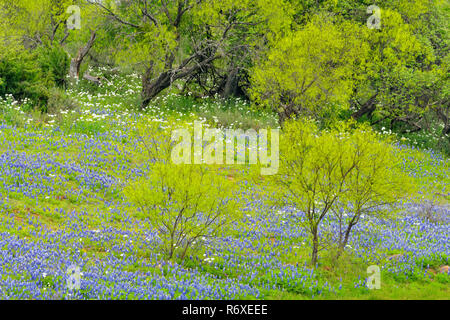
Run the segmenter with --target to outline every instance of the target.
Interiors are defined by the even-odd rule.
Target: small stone
[[[403,254],[394,254],[396,255],[392,255],[387,258],[389,260],[394,260],[396,261],[401,259],[402,257],[403,259]]]
[[[426,272],[434,275],[435,273],[436,275],[436,271],[432,269],[426,269]]]
[[[447,273],[448,275],[449,271],[449,266],[447,265],[445,266],[440,267],[440,273]]]

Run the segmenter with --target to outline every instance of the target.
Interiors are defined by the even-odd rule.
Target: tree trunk
[[[311,264],[314,268],[316,266],[318,259],[318,245],[319,247],[318,239],[317,230],[314,230],[313,233],[313,240],[312,253]]]
[[[363,104],[360,109],[352,114],[352,117],[356,120],[358,120],[367,114],[370,115],[375,111],[376,107],[375,103],[378,93],[374,95],[371,98]]]
[[[91,36],[86,46],[82,47],[78,50],[77,56],[71,60],[70,68],[69,73],[70,77],[73,78],[78,79],[79,77],[80,68],[81,64],[82,63],[84,58],[92,47],[95,41],[96,37],[96,32],[91,30]]]
[[[222,97],[226,99],[230,98],[232,96],[236,95],[237,90],[238,86],[238,68],[233,68],[229,73],[226,82],[223,92]]]
[[[338,249],[337,255],[336,256],[336,260],[339,259],[348,243],[350,233],[353,226],[354,225],[348,225],[347,229],[346,230],[344,238]]]
[[[449,135],[450,133],[450,123],[447,123],[444,127],[442,133],[442,135]]]
[[[171,77],[172,72],[166,71],[160,74],[157,79],[153,80],[150,77],[151,72],[150,67],[146,72],[143,78],[143,83],[141,97],[142,95],[142,108],[146,107],[151,101],[154,98],[162,91],[170,86],[172,82]]]
[[[148,68],[143,76],[142,85],[142,90],[141,94],[142,98],[142,103],[141,108],[145,108],[151,101],[154,98],[162,91],[170,86],[174,81],[188,77],[205,67],[219,57],[214,54],[194,64],[190,67],[187,65],[196,58],[196,54],[186,59],[177,68],[167,69],[161,73],[159,75],[156,79],[152,80],[153,70],[152,65]],[[166,63],[166,67],[170,65]]]
[[[447,112],[443,112],[445,111],[439,107],[438,107],[434,109],[439,119],[443,122],[444,126],[444,127],[442,131],[442,135],[450,134],[450,121],[448,115],[448,106],[447,108]]]
[[[92,76],[87,73],[86,72],[83,76],[83,79],[90,81],[97,85],[100,85],[101,83],[101,79],[100,77],[96,77]]]
[[[184,259],[186,255],[188,250],[191,243],[190,241],[187,241],[181,256],[181,260],[185,260]]]

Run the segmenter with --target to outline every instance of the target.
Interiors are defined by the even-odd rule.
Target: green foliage
[[[14,98],[19,100],[30,99],[36,106],[43,106],[47,103],[48,97],[48,92],[47,85],[52,82],[42,77],[42,73],[37,64],[35,55],[27,52],[19,52],[21,53],[11,54],[0,59],[0,97],[10,93]]]
[[[340,249],[338,256],[346,246],[353,227],[359,222],[362,217],[372,215],[393,215],[396,209],[391,205],[397,203],[399,199],[406,198],[410,195],[413,189],[412,181],[402,170],[402,155],[398,153],[389,138],[382,138],[366,124],[355,129],[351,129],[347,124],[337,129],[340,139],[344,141],[337,170],[345,173],[339,176],[338,180],[342,182],[342,189],[339,190],[340,194],[331,208],[340,223],[338,245]]]
[[[87,186],[75,171],[55,170],[55,179],[40,179],[35,168],[25,176],[15,176],[4,186],[47,186],[56,191],[44,199],[29,198],[19,191],[3,193],[10,216],[21,229],[15,230],[5,223],[5,232],[38,239],[34,219],[53,230],[59,230],[74,217],[61,211],[75,212],[89,231],[109,226],[125,231],[135,227],[134,218],[143,218],[144,229],[155,231],[161,240],[161,250],[167,259],[184,259],[185,267],[195,268],[201,276],[211,274],[225,281],[238,281],[259,290],[262,298],[306,298],[311,293],[320,298],[440,298],[448,296],[450,276],[436,273],[431,283],[422,266],[393,275],[389,269],[397,263],[392,261],[382,268],[383,289],[370,291],[355,287],[356,276],[367,277],[366,265],[373,256],[344,250],[354,227],[367,215],[390,217],[396,210],[389,206],[410,193],[411,182],[401,171],[415,177],[417,197],[408,199],[417,202],[433,198],[422,214],[435,224],[445,224],[445,215],[435,212],[434,206],[448,203],[448,160],[433,152],[425,153],[415,148],[394,147],[392,140],[376,133],[367,125],[337,122],[339,118],[353,117],[385,132],[385,127],[398,134],[405,143],[450,152],[449,55],[449,2],[444,0],[266,0],[95,1],[61,0],[0,0],[0,114],[7,127],[3,129],[3,151],[13,149],[30,157],[39,156],[46,150],[54,154],[58,164],[73,158],[75,166],[90,165],[89,170],[125,182],[125,189],[115,182],[111,187]],[[276,226],[287,223],[283,213],[257,206],[262,195],[247,179],[247,166],[232,170],[220,166],[176,165],[170,160],[174,122],[161,120],[171,116],[181,122],[202,118],[211,126],[249,128],[279,127],[274,113],[283,121],[284,130],[281,139],[281,166],[277,175],[261,177],[259,167],[255,171],[278,203],[292,205],[307,214],[297,223],[310,232],[310,242],[294,228],[281,233]],[[339,228],[314,272],[321,284],[344,285],[340,293],[320,293],[318,285],[308,291],[296,273],[294,278],[274,277],[271,271],[284,275],[312,251],[312,264],[316,265],[319,251],[329,235],[326,217],[339,222]],[[97,38],[81,69],[102,78],[101,86],[81,78],[67,93],[63,91],[70,58],[66,52],[74,56],[90,37],[90,29],[95,30]],[[243,249],[230,244],[212,264],[210,258],[199,260],[192,252],[208,243],[203,253],[209,252],[211,242],[207,241],[224,231],[239,244],[243,232],[252,237]],[[254,256],[277,255],[275,270],[257,265],[252,276],[243,281],[241,265],[227,262],[227,256],[244,262]],[[77,244],[92,265],[100,257],[119,254],[103,243],[76,238]],[[248,196],[257,201],[254,207],[246,208],[252,215],[262,209],[262,232],[253,228],[253,217],[231,224],[240,217],[237,202]],[[144,113],[134,110],[146,97],[139,94],[146,80],[148,85],[177,94],[154,96]],[[66,30],[67,6],[77,3],[82,9],[82,30]],[[381,29],[368,30],[366,8],[374,3],[381,8]],[[448,255],[441,253],[415,260],[436,270],[448,262]],[[125,268],[164,275],[170,274],[170,264],[152,268],[137,261]],[[144,259],[150,254],[142,235],[135,235],[132,251]],[[131,220],[127,213],[135,209],[126,202],[117,201],[120,211],[112,209],[111,204],[125,195],[139,210]],[[233,93],[246,99],[219,99],[229,84],[239,88]],[[378,244],[384,228],[379,225],[371,229],[377,236],[368,239]],[[49,275],[40,282],[52,289],[56,279]],[[315,121],[290,119],[292,115],[313,117]],[[141,80],[134,74],[124,74],[124,70],[146,74]],[[89,151],[93,137],[101,143]],[[92,70],[92,65],[116,68]],[[411,254],[395,248],[392,253]],[[42,199],[47,209],[37,206]],[[33,224],[26,225],[31,215]]]
[[[98,5],[112,24],[112,33],[116,35],[117,50],[114,55],[117,63],[135,66],[143,75],[143,106],[145,106],[161,92],[178,79],[182,79],[191,85],[195,82],[202,90],[202,94],[212,95],[219,93],[226,97],[233,95],[227,86],[231,81],[243,91],[247,83],[247,73],[252,61],[264,47],[266,43],[272,43],[292,26],[292,10],[289,4],[284,0],[232,1],[209,1],[201,2],[191,1],[177,1],[130,4],[126,3],[117,4],[113,1],[107,1],[102,5]],[[228,77],[231,72],[235,79]]]
[[[57,86],[61,87],[65,87],[66,83],[66,77],[68,73],[70,65],[70,60],[68,55],[62,47],[58,46],[51,47],[40,47],[37,51],[38,56],[37,61],[44,74],[46,74]]]
[[[78,104],[69,96],[62,90],[57,88],[51,88],[49,94],[49,98],[46,107],[44,111],[50,114],[55,114],[61,111],[70,111],[74,110],[78,108]]]
[[[36,109],[46,112],[55,112],[61,109],[72,109],[75,107],[73,103],[64,92],[54,89],[55,83],[62,86],[65,82],[65,76],[68,70],[69,60],[67,55],[63,49],[58,46],[53,48],[41,48],[37,52],[31,53],[23,51],[8,55],[0,59],[0,97],[9,94],[13,95],[15,99],[20,100],[26,104],[26,100],[30,100]]]
[[[394,202],[407,194],[408,181],[406,176],[401,173],[398,166],[400,160],[393,148],[387,141],[383,141],[367,126],[352,128],[352,124],[345,124],[328,130],[320,131],[314,121],[296,120],[290,120],[284,123],[283,134],[280,139],[280,166],[279,173],[268,180],[269,184],[276,192],[277,201],[294,206],[306,214],[306,219],[298,222],[310,232],[312,243],[312,264],[316,265],[320,241],[319,234],[322,221],[332,211],[337,215],[343,225],[348,227],[343,235],[338,235],[341,246],[345,244],[352,227],[356,224],[363,213],[369,213],[380,205]],[[341,213],[343,208],[346,212],[346,219]]]
[[[125,194],[132,202],[136,204],[149,220],[161,239],[163,252],[168,260],[176,257],[183,260],[192,248],[201,247],[205,240],[216,235],[238,217],[237,203],[233,198],[233,192],[236,188],[235,184],[227,179],[217,168],[200,165],[183,164],[177,165],[172,163],[171,156],[171,148],[174,143],[170,138],[171,127],[162,127],[158,124],[150,123],[139,128],[142,145],[149,155],[145,160],[151,168],[149,174],[141,179],[132,182],[125,188]]]
[[[313,116],[317,119],[323,119],[327,113],[332,117],[338,114],[340,110],[348,108],[348,102],[358,78],[355,78],[355,69],[359,67],[366,57],[367,47],[358,37],[358,27],[348,22],[334,23],[330,19],[323,20],[323,17],[317,17],[300,30],[288,35],[278,42],[276,46],[269,51],[266,61],[255,67],[252,77],[252,90],[254,99],[262,105],[270,108],[277,112],[282,121],[293,115],[304,115]]]
[[[57,41],[61,41],[65,35],[64,25],[69,15],[66,11],[69,6],[77,3],[79,1],[69,0],[17,0],[13,1],[5,0],[0,0],[0,14],[4,18],[3,22],[9,34],[13,35],[8,41],[14,40],[20,43],[26,48],[34,48],[46,42],[52,44]],[[0,42],[1,40],[1,31],[0,33]]]

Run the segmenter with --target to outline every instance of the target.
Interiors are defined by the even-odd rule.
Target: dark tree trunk
[[[149,78],[149,73],[152,72],[148,70],[143,78],[143,84],[141,96],[142,96],[142,107],[146,107],[151,101],[154,98],[162,91],[170,86],[172,82],[171,79],[171,72],[167,71],[160,74],[157,78],[153,80]]]
[[[229,72],[225,85],[222,96],[223,98],[227,99],[231,97],[236,95],[238,87],[238,80],[239,82],[238,74],[238,70],[239,69],[235,68]]]
[[[77,56],[71,60],[70,68],[69,73],[70,77],[78,79],[79,77],[80,67],[83,60],[88,53],[89,51],[92,47],[95,41],[96,37],[96,32],[92,31],[91,32],[91,36],[86,46],[82,47],[78,50]]]
[[[447,108],[447,112],[445,112],[442,108],[437,107],[435,110],[436,114],[441,121],[443,122],[444,126],[444,127],[442,131],[442,135],[450,134],[450,120],[448,116],[448,106]]]
[[[352,116],[355,120],[359,120],[361,118],[366,114],[370,116],[375,110],[376,108],[375,101],[376,103],[376,98],[378,94],[375,94],[367,101],[362,105],[360,109],[352,114]]]
[[[447,123],[444,127],[442,133],[442,135],[449,135],[450,133],[450,123]]]
[[[194,74],[199,70],[201,70],[207,66],[217,58],[214,51],[212,55],[194,64],[190,67],[188,67],[189,63],[199,56],[197,53],[187,59],[178,67],[171,69],[167,69],[161,73],[159,75],[156,79],[152,79],[153,73],[153,69],[151,65],[144,74],[142,80],[142,90],[141,94],[142,98],[142,103],[141,108],[145,108],[151,101],[154,98],[162,91],[170,86],[175,80],[188,78]],[[166,63],[166,67],[170,66],[170,64]]]
[[[289,101],[281,101],[281,107],[279,108],[277,112],[280,124],[282,124],[287,120],[294,116],[296,116],[300,115],[301,110],[301,106],[296,106],[293,102]]]
[[[315,230],[314,229],[313,234],[312,253],[311,264],[314,268],[316,266],[318,259],[318,250],[319,244],[318,239],[317,230]]]

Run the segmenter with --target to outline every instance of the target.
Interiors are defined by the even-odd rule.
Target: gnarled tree
[[[265,42],[271,41],[279,35],[281,31],[290,26],[290,6],[283,0],[275,0],[255,1],[247,0],[237,3],[230,0],[218,1],[184,0],[171,1],[165,0],[155,1],[142,0],[138,1],[88,1],[103,11],[109,21],[121,27],[120,37],[121,53],[118,57],[118,61],[134,62],[142,71],[142,107],[146,107],[155,96],[178,80],[196,81],[209,93],[222,93],[227,97],[235,91],[238,84],[239,74],[246,70],[251,59],[250,55]]]

